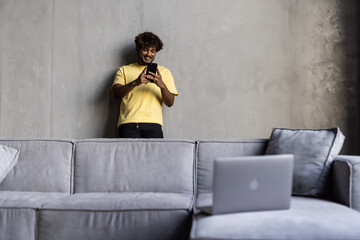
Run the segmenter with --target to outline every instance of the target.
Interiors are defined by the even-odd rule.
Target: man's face
[[[139,58],[138,63],[142,65],[147,65],[149,63],[153,62],[155,58],[157,52],[155,47],[144,47],[146,48],[142,48],[136,51],[138,51]]]

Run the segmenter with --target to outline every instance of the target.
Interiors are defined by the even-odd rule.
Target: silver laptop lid
[[[292,154],[286,155],[272,155],[225,158],[219,158],[214,161],[213,198],[212,214],[228,213],[248,211],[275,210],[280,209],[288,209],[290,206],[290,202],[292,186],[292,180],[294,159]]]

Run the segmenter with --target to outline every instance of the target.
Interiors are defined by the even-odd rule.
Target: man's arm
[[[149,82],[147,78],[146,80],[145,74],[146,68],[145,68],[136,80],[124,85],[120,84],[115,84],[112,88],[114,98],[119,99],[123,98],[125,96],[132,91],[135,87],[145,83],[145,84]]]
[[[163,88],[161,88],[162,97],[164,102],[166,106],[171,107],[174,103],[174,94],[171,93],[166,86],[165,84]]]
[[[165,84],[162,79],[162,77],[159,71],[159,69],[157,69],[157,74],[151,73],[150,71],[150,73],[153,77],[153,79],[155,83],[161,90],[163,101],[164,102],[166,106],[171,107],[174,103],[175,98],[173,93],[170,92]]]
[[[123,98],[125,96],[134,89],[137,84],[137,80],[134,81],[129,83],[125,85],[119,84],[115,84],[112,88],[114,98],[119,99]]]

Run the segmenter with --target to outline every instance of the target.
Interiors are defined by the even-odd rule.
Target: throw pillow
[[[294,168],[292,193],[295,195],[312,196],[319,196],[323,195],[325,191],[326,181],[331,165],[334,159],[339,153],[343,145],[345,137],[341,132],[339,128],[313,130],[309,129],[290,129],[274,128],[271,135],[265,154],[294,154]]]
[[[18,160],[19,154],[19,150],[11,148],[6,146],[0,145],[0,184],[7,175],[13,168],[17,162]]]

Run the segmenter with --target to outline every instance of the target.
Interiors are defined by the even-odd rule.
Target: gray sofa
[[[116,239],[187,239],[191,225],[194,196],[194,162],[195,143],[191,141],[178,141],[95,139],[75,141],[67,140],[43,140],[39,139],[23,140],[9,140],[1,139],[0,144],[20,150],[18,163],[0,185],[0,240],[7,240],[54,240],[61,239],[65,240]]]
[[[360,158],[353,156],[339,156],[333,165],[328,196],[331,200],[293,196],[290,210],[239,213],[211,216],[203,214],[198,207],[207,204],[211,198],[212,172],[213,162],[216,157],[226,157],[264,154],[267,144],[267,139],[198,141],[176,140],[89,139],[80,141],[47,139],[0,139],[0,144],[20,150],[19,161],[0,184],[0,240],[95,239],[262,239],[360,239]]]
[[[248,140],[198,141],[197,146],[197,196],[195,206],[195,213],[191,233],[191,239],[195,240],[206,239],[360,239],[360,157],[350,156],[338,156],[332,167],[326,199],[292,196],[290,210],[266,211],[229,214],[209,216],[200,212],[199,207],[208,205],[211,200],[212,178],[213,162],[216,157],[229,157],[259,155],[264,154],[268,140],[252,139]]]

